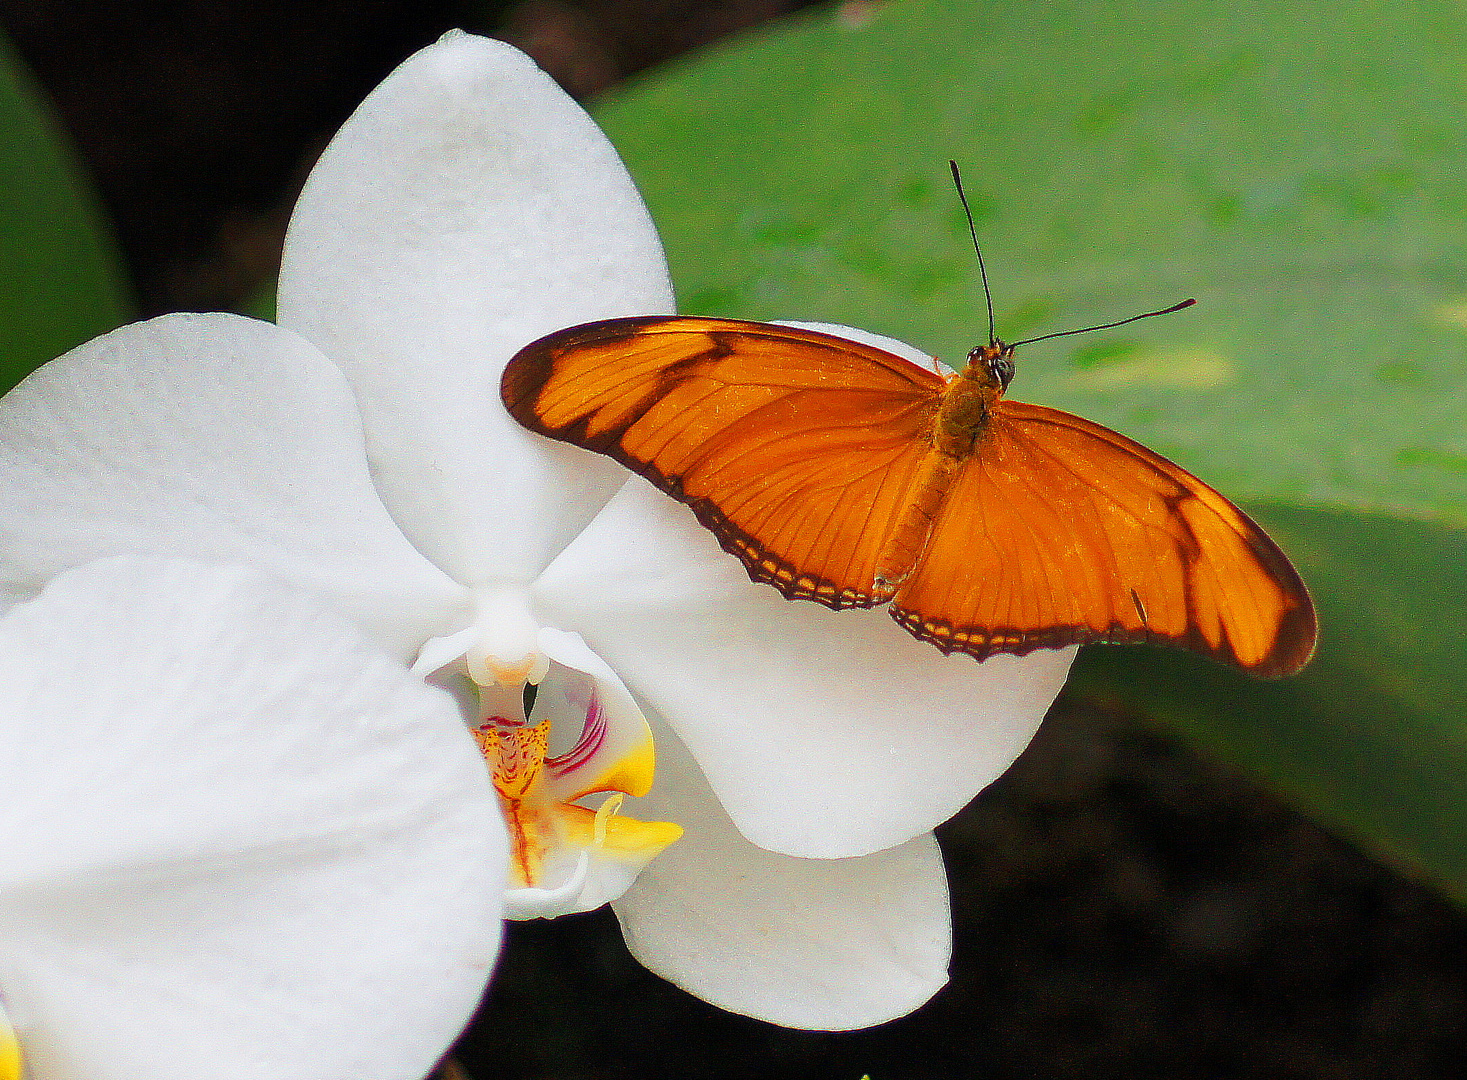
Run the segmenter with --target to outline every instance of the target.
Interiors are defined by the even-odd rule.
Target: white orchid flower
[[[39,1080],[260,1080],[421,1080],[475,1009],[498,949],[507,846],[492,789],[453,699],[424,684],[320,602],[245,568],[122,556],[61,573],[34,599],[0,617],[0,1053],[0,1078]]]
[[[756,587],[684,509],[606,459],[534,436],[513,424],[498,398],[500,371],[514,352],[546,332],[595,319],[673,311],[673,297],[657,235],[627,173],[595,124],[522,54],[501,43],[454,33],[409,59],[366,100],[327,149],[308,181],[286,238],[277,327],[228,315],[173,316],[120,329],[44,367],[0,405],[0,587],[25,597],[62,569],[119,550],[243,561],[327,598],[424,675],[456,692],[491,765],[512,839],[511,915],[552,915],[613,902],[634,954],[655,971],[714,1004],[786,1025],[840,1029],[875,1024],[915,1008],[945,983],[951,937],[944,871],[930,831],[1000,773],[1027,743],[1067,673],[1073,649],[973,662],[912,640],[882,612],[833,612]]]

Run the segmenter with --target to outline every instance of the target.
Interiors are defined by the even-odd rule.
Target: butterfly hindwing
[[[880,551],[909,500],[909,489],[930,445],[932,423],[945,379],[882,350],[805,329],[718,319],[645,317],[613,320],[561,331],[526,347],[506,371],[502,393],[512,415],[531,430],[608,454],[689,505],[727,550],[741,558],[753,579],[774,585],[788,598],[812,599],[831,607],[870,606],[890,597],[874,584]]]
[[[1312,655],[1316,633],[1314,609],[1302,582],[1287,558],[1255,523],[1214,490],[1176,465],[1113,431],[1058,410],[1003,400],[948,493],[924,551],[893,602],[892,614],[907,630],[947,651],[963,651],[977,656],[1086,642],[1160,642],[1185,647],[1267,677],[1293,673]]]

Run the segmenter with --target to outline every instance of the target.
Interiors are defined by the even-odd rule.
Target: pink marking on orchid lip
[[[564,754],[546,758],[545,765],[556,776],[564,775],[585,764],[604,744],[607,731],[607,721],[597,696],[593,690],[582,731],[575,745]]]
[[[507,729],[518,728],[526,726],[525,720],[500,716],[492,716],[487,718],[486,722],[478,726],[477,730],[486,731],[493,729]]]

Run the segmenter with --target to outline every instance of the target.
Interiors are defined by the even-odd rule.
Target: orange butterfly
[[[501,391],[510,413],[530,430],[612,456],[691,508],[756,581],[836,609],[892,602],[892,616],[917,638],[978,657],[1086,642],[1159,642],[1186,647],[1265,677],[1292,674],[1313,654],[1318,626],[1310,597],[1288,558],[1253,521],[1202,481],[1130,439],[1067,412],[1000,399],[1013,374],[1012,347],[997,341],[973,350],[962,373],[946,378],[878,348],[809,330],[725,319],[652,316],[601,321],[556,332],[523,349],[506,368]]]
[[[918,639],[978,658],[1088,642],[1156,642],[1188,648],[1266,678],[1293,674],[1310,659],[1318,626],[1309,593],[1287,557],[1255,523],[1220,494],[1173,463],[1111,430],[1059,410],[1001,399],[1013,375],[1014,347],[994,339],[970,352],[965,370],[946,378],[884,350],[811,330],[717,318],[648,316],[594,322],[550,334],[521,350],[503,373],[502,397],[510,413],[529,430],[611,456],[688,505],[755,581],[835,609],[892,603],[891,616]]]

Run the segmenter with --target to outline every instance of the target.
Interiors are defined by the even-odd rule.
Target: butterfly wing
[[[523,349],[506,368],[501,391],[511,415],[532,431],[610,455],[689,506],[727,550],[741,559],[754,580],[772,584],[790,599],[813,599],[830,607],[871,606],[890,597],[874,584],[879,554],[909,501],[911,484],[931,443],[932,424],[945,381],[941,376],[877,348],[809,330],[733,320],[677,317],[643,317],[604,321],[557,332]]]
[[[891,614],[910,632],[948,652],[961,650],[977,657],[1085,642],[1156,642],[1182,646],[1269,678],[1292,674],[1312,656],[1317,634],[1316,614],[1304,585],[1285,555],[1253,521],[1215,491],[1176,465],[1115,432],[1075,416],[1041,406],[1002,401],[948,494],[924,551],[894,600]]]

